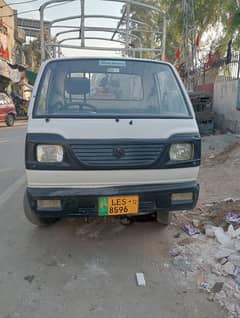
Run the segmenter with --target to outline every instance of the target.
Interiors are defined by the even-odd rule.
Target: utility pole
[[[167,20],[166,15],[164,15],[163,20],[163,32],[162,47],[162,60],[164,60],[166,53],[166,42],[167,26]]]
[[[196,38],[195,18],[194,9],[194,0],[182,0],[183,16],[183,53],[185,69],[186,80],[185,84],[188,90],[194,90],[196,86],[196,68],[197,64],[196,57],[196,42],[195,44]]]
[[[130,28],[130,13],[131,7],[130,9],[130,4],[128,1],[126,4],[126,41],[125,45],[126,51],[126,56],[129,56],[129,48],[130,40],[129,36]]]

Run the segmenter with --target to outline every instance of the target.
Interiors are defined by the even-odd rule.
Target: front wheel
[[[33,224],[39,226],[48,226],[58,221],[58,218],[43,218],[38,216],[32,208],[29,202],[29,200],[26,192],[25,191],[24,198],[24,212],[27,219]]]
[[[172,213],[169,211],[168,211],[162,210],[164,211],[160,211],[156,212],[156,221],[160,224],[165,225],[169,225],[171,221],[172,217]]]
[[[6,118],[6,125],[10,127],[14,125],[14,119],[15,121],[14,115],[10,114],[8,114]]]

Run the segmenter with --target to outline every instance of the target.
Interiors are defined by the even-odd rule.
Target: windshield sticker
[[[111,66],[115,67],[113,66],[118,67],[126,67],[126,61],[109,60],[100,60],[99,63],[100,66]]]
[[[108,68],[107,71],[109,73],[119,73],[120,71],[120,69],[118,68]]]

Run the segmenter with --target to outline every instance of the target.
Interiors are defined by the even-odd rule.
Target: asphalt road
[[[154,222],[147,222],[135,223],[128,227],[121,226],[117,221],[107,222],[96,222],[86,223],[82,220],[64,220],[49,228],[40,229],[30,224],[24,217],[22,201],[25,186],[24,165],[24,143],[25,127],[0,128],[0,318],[100,318],[209,318],[225,317],[216,304],[207,301],[206,296],[198,291],[195,284],[190,285],[185,283],[184,274],[171,267],[168,254],[173,242],[173,230],[161,227]],[[147,287],[138,287],[135,278],[135,272],[144,272]]]

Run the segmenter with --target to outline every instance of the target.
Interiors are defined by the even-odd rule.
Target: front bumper
[[[165,210],[184,210],[193,209],[196,205],[199,194],[199,185],[195,182],[186,182],[186,183],[151,185],[129,186],[123,186],[107,188],[93,188],[89,189],[71,188],[27,188],[27,196],[31,207],[35,213],[42,217],[63,217],[67,216],[94,217],[98,216],[98,198],[101,197],[115,196],[134,195],[139,195],[140,202],[139,209],[139,215],[144,214],[151,214],[158,211]],[[61,209],[45,209],[43,210],[37,209],[37,200],[61,200]],[[175,193],[188,193],[192,192],[192,200],[188,201],[176,201],[172,202],[171,195]]]

